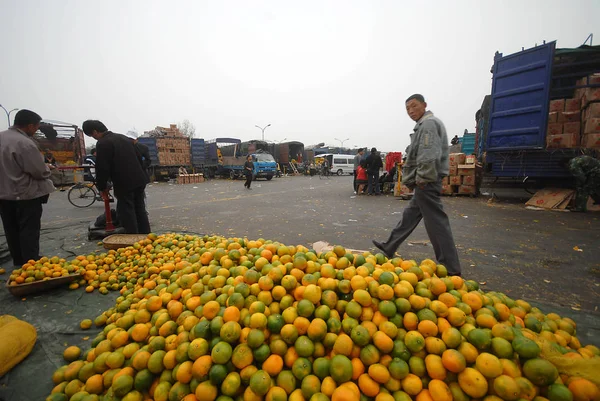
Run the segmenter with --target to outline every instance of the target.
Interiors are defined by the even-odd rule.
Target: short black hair
[[[19,110],[15,116],[14,121],[14,125],[24,127],[31,124],[37,124],[43,119],[38,114],[32,111],[25,109]]]
[[[97,131],[103,133],[109,130],[107,128],[101,121],[97,120],[87,120],[82,123],[82,128],[86,136],[91,136],[92,131],[96,130]]]
[[[414,94],[412,95],[406,99],[405,103],[407,103],[412,100],[414,99],[422,103],[425,103],[425,99],[423,95],[419,94]]]

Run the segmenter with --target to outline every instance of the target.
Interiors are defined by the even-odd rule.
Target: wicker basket
[[[102,241],[105,249],[111,249],[115,250],[121,248],[125,248],[134,244],[140,241],[147,239],[147,234],[114,234],[107,237]]]
[[[35,293],[43,292],[48,290],[66,285],[82,278],[82,274],[73,274],[66,276],[53,278],[15,285],[7,285],[8,290],[14,297],[20,297]]]

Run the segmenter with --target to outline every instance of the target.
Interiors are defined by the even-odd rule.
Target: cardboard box
[[[579,135],[581,131],[581,123],[579,122],[568,122],[563,125],[563,134],[575,134]]]
[[[449,185],[443,185],[442,188],[442,195],[450,195],[454,193],[454,189],[453,186]]]
[[[553,135],[547,136],[547,148],[573,148],[579,146],[579,133],[574,134],[567,134]]]
[[[476,157],[474,155],[470,155],[466,157],[465,163],[468,164],[474,164],[476,161]]]
[[[600,102],[595,102],[597,103],[592,103],[588,104],[586,108],[583,111],[583,119],[586,120],[595,117],[600,117]]]
[[[600,133],[596,133],[598,134],[586,134],[582,136],[582,142],[581,146],[584,148],[600,148]]]
[[[449,184],[452,185],[461,185],[462,183],[462,177],[457,175],[458,176],[450,176],[449,179]]]
[[[571,99],[566,99],[565,102],[565,112],[575,112],[580,111],[581,107],[581,99],[575,98]]]
[[[463,176],[462,184],[465,185],[471,186],[475,186],[476,184],[476,177],[475,175],[471,175],[469,176]]]
[[[549,112],[563,112],[565,108],[565,99],[558,99],[556,100],[551,100],[549,106]]]
[[[454,176],[458,175],[458,165],[456,164],[452,165],[452,163],[449,167],[449,174],[450,176]]]
[[[549,125],[548,123],[547,136],[552,135],[558,135],[563,133],[563,124],[561,123],[550,123]]]
[[[458,190],[458,193],[461,194],[466,194],[475,195],[477,192],[476,187],[471,185],[461,185]]]
[[[552,123],[556,123],[558,120],[558,112],[550,112],[548,118],[548,124]]]
[[[584,106],[590,103],[590,102],[600,100],[600,88],[587,88],[585,91],[583,98],[583,102]]]
[[[537,192],[530,200],[526,202],[526,205],[536,207],[548,209],[562,209],[566,208],[569,199],[573,197],[575,191],[567,189],[551,188],[546,188]]]
[[[464,164],[466,159],[466,154],[462,153],[453,153],[449,155],[450,164],[456,164],[454,165]]]
[[[573,122],[577,122],[581,121],[581,114],[580,110],[575,112],[563,112],[558,114],[558,123]]]
[[[587,134],[600,133],[600,117],[595,117],[589,119],[585,121],[584,132],[584,134]]]
[[[458,175],[463,176],[474,176],[476,171],[475,165],[459,165],[458,168]]]

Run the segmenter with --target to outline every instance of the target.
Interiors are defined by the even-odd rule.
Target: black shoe
[[[381,243],[375,240],[372,240],[372,242],[376,248],[378,248],[388,259],[392,259],[394,255],[386,250],[384,245]]]
[[[248,190],[253,190],[249,187],[247,187]]]

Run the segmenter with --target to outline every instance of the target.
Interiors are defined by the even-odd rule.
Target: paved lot
[[[504,292],[512,297],[528,299],[547,312],[554,310],[577,320],[581,342],[600,344],[600,215],[534,211],[525,209],[522,202],[488,202],[486,198],[453,197],[443,199],[450,218],[465,277],[479,281],[484,289]],[[290,177],[254,182],[252,191],[244,190],[242,181],[214,180],[202,184],[181,186],[162,183],[152,185],[147,189],[149,211],[153,230],[158,233],[171,231],[273,239],[289,244],[310,244],[322,240],[352,248],[372,250],[371,238],[384,239],[399,219],[406,202],[389,195],[376,197],[354,196],[351,187],[352,177],[347,176],[321,180],[317,177]],[[94,332],[81,333],[77,323],[84,318],[93,317],[114,303],[117,294],[103,295],[61,290],[32,297],[24,301],[14,299],[3,286],[0,290],[0,314],[9,313],[32,322],[38,328],[39,340],[31,356],[0,381],[0,399],[40,400],[52,389],[49,381],[52,371],[62,363],[60,355],[65,344],[79,344],[87,349],[89,342],[84,336],[94,337]],[[78,209],[69,204],[65,192],[55,192],[44,210],[41,248],[44,254],[68,257],[97,250],[98,246],[87,241],[87,225],[104,211],[99,202],[86,209]],[[435,256],[422,224],[398,250],[401,257],[419,260]],[[40,380],[48,380],[31,393],[28,377],[33,371]],[[6,255],[6,243],[0,230],[0,262]],[[574,251],[575,246],[584,251]]]

